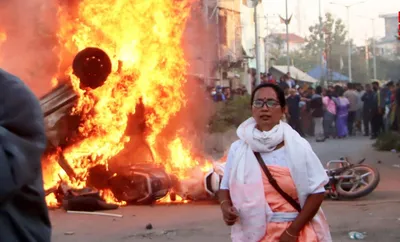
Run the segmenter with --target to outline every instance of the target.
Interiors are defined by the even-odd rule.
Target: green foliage
[[[321,57],[321,50],[327,50],[327,60],[328,68],[332,70],[343,74],[347,76],[349,72],[348,69],[348,47],[347,32],[345,24],[340,18],[336,18],[330,13],[326,13],[321,22],[309,27],[310,34],[306,39],[306,44],[303,49],[291,53],[290,56],[295,66],[304,71],[307,72],[314,68],[315,66],[320,65]],[[353,82],[366,83],[373,78],[373,59],[371,54],[370,59],[366,62],[365,55],[365,48],[357,48],[352,42],[352,76]],[[400,60],[387,60],[387,58],[378,56],[376,59],[377,65],[377,78],[381,80],[394,79],[398,79],[400,75]],[[277,60],[276,64],[286,65],[286,57],[280,56]],[[372,51],[372,41],[370,41],[368,50]],[[342,70],[340,69],[341,65],[341,58],[344,65]]]
[[[400,133],[396,132],[388,132],[379,136],[376,141],[374,145],[374,146],[377,150],[384,151],[390,151],[394,149],[400,151]]]
[[[275,45],[270,46],[270,51],[269,49],[272,58],[277,59],[281,58],[282,56],[281,50],[283,49],[285,41],[278,35],[271,35],[269,41],[275,44]],[[285,63],[286,65],[286,62]]]
[[[294,51],[290,53],[290,57],[293,61],[293,65],[305,72],[307,72],[313,69],[320,59],[316,56],[312,56],[304,54],[302,51]],[[285,56],[280,56],[276,61],[277,66],[278,65],[285,65],[287,64],[287,60]]]
[[[385,80],[389,79],[396,80],[400,79],[400,61],[399,59],[393,60],[389,60],[379,56],[376,58],[377,68],[377,78],[381,80],[385,79]],[[372,68],[373,65],[373,60],[371,59],[369,63],[369,64]],[[370,72],[370,76],[373,77],[373,70],[371,67]]]
[[[321,24],[319,23],[309,27],[310,35],[306,39],[305,54],[312,56],[320,56],[321,49],[325,49],[327,45],[331,47],[331,52],[345,52],[344,44],[346,44],[346,38],[347,32],[345,29],[345,25],[341,19],[335,19],[332,14],[328,12],[325,15],[325,19],[321,19]]]
[[[215,103],[216,109],[215,115],[211,118],[209,128],[210,132],[214,133],[215,132],[224,132],[232,128],[236,128],[244,121],[251,116],[250,99],[250,95],[245,95],[243,96],[235,96],[233,100],[230,100],[226,102],[221,102]]]

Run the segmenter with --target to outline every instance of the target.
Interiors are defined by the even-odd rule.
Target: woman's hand
[[[288,233],[288,232],[286,229],[281,236],[279,242],[297,242],[298,237],[292,234]]]
[[[238,213],[236,209],[234,208],[230,202],[226,202],[221,204],[221,208],[223,215],[224,222],[229,226],[232,226],[236,222],[238,217]]]

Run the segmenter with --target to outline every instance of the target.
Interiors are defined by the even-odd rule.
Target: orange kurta
[[[269,182],[265,174],[263,172],[263,178],[264,190],[266,201],[270,207],[273,212],[297,212],[275,189]],[[272,175],[276,180],[279,185],[287,194],[291,196],[296,200],[298,200],[298,197],[295,185],[291,176],[289,169],[284,167],[278,166],[273,166],[269,165],[268,167]],[[279,241],[280,237],[291,224],[291,222],[271,222],[267,225],[267,229],[265,237],[260,242],[272,242]],[[306,225],[300,233],[297,242],[318,242],[317,236],[311,224]]]

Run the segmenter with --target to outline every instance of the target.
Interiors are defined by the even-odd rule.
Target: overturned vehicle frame
[[[164,197],[169,194],[171,202],[175,200],[177,194],[184,199],[195,200],[211,199],[215,196],[216,185],[221,177],[212,170],[195,181],[180,181],[172,175],[166,173],[163,167],[156,166],[152,152],[145,140],[144,134],[146,128],[143,102],[138,103],[135,114],[129,117],[128,124],[125,134],[130,137],[130,142],[126,144],[125,149],[108,162],[108,166],[98,165],[89,169],[86,184],[88,188],[77,190],[69,187],[60,179],[58,185],[46,191],[47,195],[54,193],[60,205],[67,209],[65,204],[73,204],[74,199],[78,197],[98,197],[98,190],[109,189],[117,200],[126,202],[130,204],[150,204]],[[80,115],[72,115],[72,109],[77,104],[78,97],[73,88],[70,81],[67,80],[39,99],[44,115],[48,145],[45,156],[46,157],[57,153],[57,162],[66,173],[70,179],[79,179],[72,168],[63,155],[63,151],[80,139],[78,129],[84,118]],[[73,60],[73,74],[79,78],[81,88],[96,89],[104,84],[112,70],[111,61],[107,54],[102,50],[97,48],[86,48],[78,53]],[[127,159],[128,156],[136,159]],[[108,208],[105,204],[102,208]]]
[[[144,106],[140,102],[136,108],[137,112],[129,118],[126,134],[132,137],[132,143],[136,145],[128,152],[135,152],[139,160],[135,163],[131,162],[118,162],[118,157],[110,161],[107,170],[105,166],[100,165],[91,168],[88,172],[87,186],[98,190],[105,189],[110,189],[113,193],[116,199],[130,203],[151,203],[167,195],[172,186],[172,181],[170,176],[160,167],[154,166],[153,157],[151,150],[143,137],[145,127],[144,112]],[[77,104],[78,97],[73,88],[69,80],[66,81],[41,98],[40,102],[44,115],[48,145],[46,152],[45,157],[56,153],[59,166],[66,172],[70,179],[77,179],[74,169],[68,163],[61,152],[80,139],[78,129],[83,119],[80,115],[72,115],[72,109]],[[87,88],[96,89],[104,84],[112,70],[111,61],[107,54],[103,50],[96,48],[86,48],[78,53],[73,60],[73,73],[80,79],[80,88]],[[65,188],[64,183],[64,189],[52,188],[45,192],[48,194],[54,192],[60,204],[61,204],[68,192]],[[122,153],[116,156],[124,156],[123,151]],[[57,186],[62,186],[62,180]],[[79,190],[74,192],[79,195]],[[81,193],[87,195],[87,191]]]

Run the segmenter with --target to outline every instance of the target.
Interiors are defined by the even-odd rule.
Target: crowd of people
[[[226,87],[216,86],[217,87],[212,87],[210,91],[211,97],[214,102],[223,102],[234,99],[233,98],[233,96],[239,95],[240,96],[245,95],[247,92],[246,88],[243,86],[239,86],[241,87],[232,90],[230,87]]]
[[[289,124],[302,136],[315,136],[317,142],[323,142],[329,138],[344,138],[363,132],[364,136],[371,136],[371,139],[376,139],[380,133],[390,130],[398,130],[400,121],[399,114],[400,93],[399,84],[392,81],[381,87],[379,83],[375,82],[365,85],[350,83],[343,87],[339,85],[322,88],[321,86],[304,88],[284,88],[288,105],[287,119]]]

